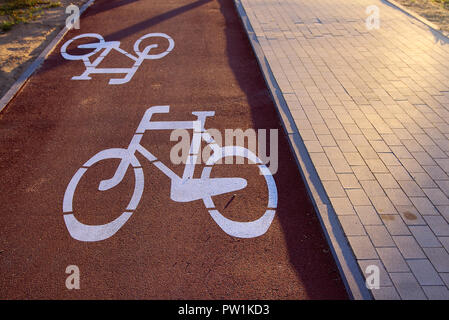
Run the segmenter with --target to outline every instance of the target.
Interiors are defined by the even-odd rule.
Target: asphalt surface
[[[346,299],[347,295],[297,167],[244,30],[231,0],[214,0],[123,1],[97,0],[83,15],[80,29],[68,33],[38,71],[0,115],[0,299],[30,298],[71,299],[109,298],[182,299]],[[153,116],[155,120],[194,120],[191,111],[215,111],[215,116],[207,119],[206,128],[227,129],[279,129],[279,170],[274,176],[279,196],[275,219],[265,234],[256,238],[244,239],[228,236],[212,219],[201,200],[183,203],[170,200],[170,179],[144,158],[138,155],[144,174],[145,185],[142,199],[130,219],[114,236],[100,242],[81,242],[71,237],[64,223],[62,205],[65,190],[73,175],[87,160],[103,149],[127,147],[145,111],[154,105],[170,105],[170,114]],[[175,48],[160,60],[144,60],[128,84],[108,85],[109,80],[124,75],[94,74],[91,80],[70,80],[85,70],[82,61],[67,61],[60,55],[60,48],[68,40],[83,33],[99,33],[108,41],[121,41],[120,47],[132,54],[134,42],[144,34],[163,32],[175,40]],[[134,187],[134,176],[130,168],[119,185],[107,191],[97,191],[99,181],[111,177],[117,168],[119,160],[105,160],[88,169],[77,187],[73,203],[77,218],[85,224],[104,224],[118,217],[127,205]],[[267,189],[264,179],[252,165],[215,165],[211,177],[244,177],[249,185],[238,192],[229,204],[230,194],[214,197],[215,204],[226,217],[241,221],[255,220],[266,209]],[[141,143],[177,174],[182,174],[183,166],[170,164],[170,150],[176,142],[170,142],[170,131],[145,132]],[[80,270],[80,290],[68,290],[65,285],[67,265],[77,265]],[[104,59],[100,67],[131,67],[132,60],[114,51]],[[75,41],[68,51],[75,54],[77,50]],[[157,53],[168,45],[161,40]],[[200,164],[195,175],[201,174]]]

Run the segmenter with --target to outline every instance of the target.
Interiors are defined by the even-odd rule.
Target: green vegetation
[[[449,10],[449,0],[431,0],[434,2],[439,4],[446,9]]]
[[[44,9],[52,8],[61,6],[61,3],[58,1],[44,0],[0,0],[0,31],[8,31],[15,25],[22,22],[27,23],[41,16],[43,8]]]

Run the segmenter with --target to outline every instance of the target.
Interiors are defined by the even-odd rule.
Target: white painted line
[[[30,77],[39,67],[56,46],[62,39],[69,30],[66,25],[48,45],[27,69],[12,86],[7,92],[0,100],[0,113],[5,108],[18,92]],[[95,0],[90,0],[82,6],[80,10],[81,15],[89,6],[93,4]]]
[[[265,214],[258,219],[254,221],[248,222],[237,222],[229,219],[225,217],[216,210],[209,210],[209,212],[214,221],[217,223],[224,232],[231,236],[241,238],[251,238],[258,237],[266,233],[272,222],[275,215],[275,210],[266,210]]]

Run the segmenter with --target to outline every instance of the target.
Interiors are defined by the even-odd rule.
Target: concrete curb
[[[278,84],[277,83],[265,56],[254,32],[245,10],[240,0],[234,0],[236,7],[249,39],[275,104],[285,131],[289,138],[290,146],[296,159],[299,170],[305,182],[309,195],[316,210],[326,238],[343,280],[350,298],[357,300],[371,300],[372,296],[370,292],[366,287],[364,277],[337,217],[308,153],[304,143],[301,137]]]
[[[449,39],[449,32],[446,32],[442,30],[441,31],[439,26],[435,24],[411,10],[405,7],[393,0],[381,0],[381,1],[391,5],[392,6],[408,15],[424,24],[432,29],[436,32],[440,33],[443,37],[445,37]]]
[[[40,66],[61,40],[69,30],[66,25],[56,36],[33,62],[25,71],[14,83],[11,87],[6,93],[0,100],[0,113],[1,113],[22,87],[30,77]],[[92,5],[95,0],[88,0],[80,9],[80,15],[91,5]]]

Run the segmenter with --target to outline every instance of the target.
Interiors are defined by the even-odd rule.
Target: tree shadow
[[[346,299],[347,295],[337,267],[329,249],[318,219],[295,161],[291,152],[287,137],[282,129],[279,129],[279,170],[274,176],[277,181],[279,198],[276,214],[282,229],[289,254],[289,259],[296,272],[297,277],[306,289],[307,296],[312,299]],[[222,14],[225,19],[226,53],[230,67],[241,89],[246,95],[251,111],[254,128],[282,128],[277,112],[264,79],[243,25],[236,9],[234,1],[222,0],[217,0]]]
[[[93,16],[102,12],[110,10],[126,5],[139,1],[140,0],[110,0],[106,2],[105,2],[96,10],[94,10],[86,11],[82,18],[85,18],[91,16]]]
[[[118,31],[111,34],[106,35],[105,38],[112,39],[120,39],[125,37],[130,34],[134,34],[140,31],[148,28],[160,23],[164,21],[175,17],[186,12],[208,3],[213,0],[198,0],[198,1],[182,6],[151,18],[144,21]]]

